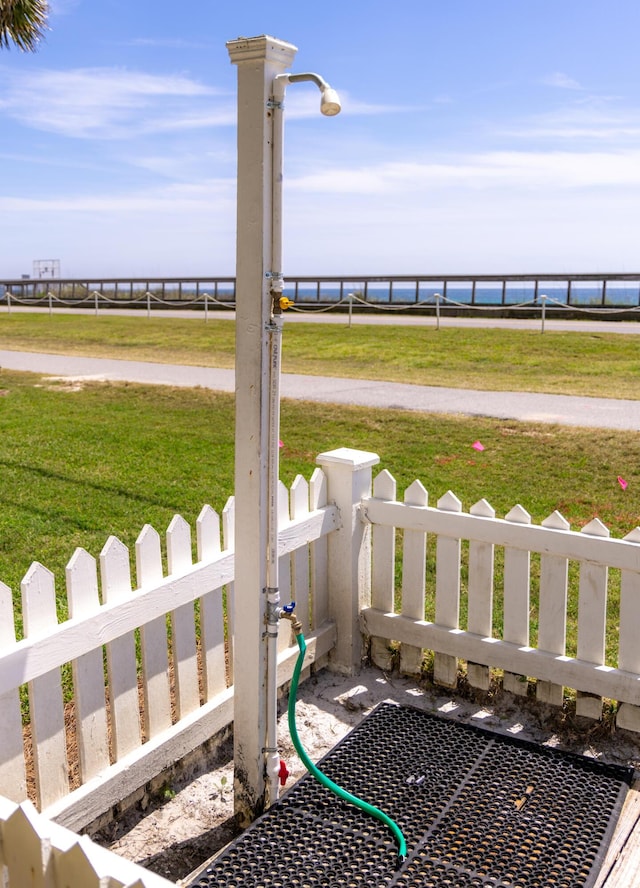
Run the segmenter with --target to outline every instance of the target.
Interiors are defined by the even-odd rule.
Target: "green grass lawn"
[[[350,328],[346,325],[311,323],[286,323],[283,344],[283,372],[365,378],[474,389],[525,391],[636,399],[640,397],[640,341],[637,336],[614,334],[510,330],[356,325]],[[218,320],[158,318],[113,316],[28,314],[15,312],[0,314],[0,348],[229,368],[234,366],[234,320]]]
[[[64,567],[78,545],[97,557],[110,534],[117,535],[131,550],[144,523],[151,523],[162,535],[174,514],[179,512],[192,526],[204,502],[221,511],[233,488],[233,397],[200,389],[90,383],[78,390],[63,383],[51,383],[36,375],[0,371],[0,457],[3,469],[0,490],[0,579],[11,587],[18,603],[20,581],[34,559],[55,572],[60,598],[60,617],[64,617]],[[597,515],[610,528],[613,536],[624,536],[638,523],[640,514],[640,437],[636,433],[527,424],[483,418],[467,418],[284,401],[282,407],[281,478],[289,485],[299,472],[309,479],[318,453],[344,445],[376,452],[398,482],[398,498],[416,477],[427,487],[432,505],[450,488],[461,499],[465,510],[484,496],[502,517],[518,502],[539,522],[557,508],[577,529]],[[486,449],[479,453],[470,446],[479,439]],[[614,640],[616,614],[613,600],[611,636]],[[617,481],[620,474],[629,485],[623,492]]]

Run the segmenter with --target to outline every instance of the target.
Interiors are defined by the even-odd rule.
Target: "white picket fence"
[[[427,490],[416,480],[397,502],[395,480],[385,469],[371,482],[378,455],[343,448],[320,455],[310,483],[298,477],[289,491],[280,484],[281,597],[294,599],[308,639],[309,659],[344,673],[357,672],[370,637],[372,661],[384,669],[391,667],[393,646],[400,645],[400,668],[407,673],[419,672],[425,651],[434,652],[435,681],[453,688],[464,665],[470,685],[486,690],[493,670],[502,670],[505,689],[521,695],[534,680],[538,700],[560,705],[564,686],[578,691],[577,714],[600,718],[603,697],[615,702],[618,727],[640,732],[640,648],[636,639],[640,616],[640,528],[619,541],[596,518],[576,533],[556,511],[537,527],[519,504],[500,520],[485,499],[465,511],[451,491],[429,508]],[[177,515],[166,534],[166,571],[158,532],[146,525],[135,546],[136,585],[132,584],[129,551],[112,536],[96,562],[86,551],[76,550],[65,572],[69,619],[57,623],[54,576],[40,564],[33,564],[22,583],[23,638],[16,642],[10,590],[0,583],[0,797],[0,839],[10,822],[33,822],[28,807],[15,808],[27,795],[28,752],[21,720],[20,689],[27,685],[35,803],[45,817],[79,830],[162,773],[167,767],[227,727],[233,719],[233,663],[242,661],[242,651],[233,651],[233,582],[234,578],[233,503],[231,499],[220,517],[206,505],[196,525],[196,562],[192,557],[191,528]],[[70,786],[61,667],[71,664],[78,763],[77,787]],[[288,633],[281,630],[278,683],[289,681],[298,651]],[[567,653],[567,614],[571,602],[577,602],[577,644],[572,656]],[[615,662],[604,663],[606,626],[616,625]],[[0,874],[7,882],[4,838],[0,843]],[[89,867],[85,845],[69,854]],[[497,619],[493,602],[502,597],[503,619]],[[504,580],[500,589],[494,580],[499,560]],[[112,885],[128,885],[114,868]],[[41,838],[42,849],[57,845]],[[619,612],[611,613],[619,594]]]
[[[21,715],[20,688],[27,685],[35,802],[40,812],[73,829],[83,828],[233,722],[233,627],[225,613],[233,614],[233,500],[229,500],[221,518],[211,507],[205,505],[197,521],[197,560],[193,564],[191,528],[179,515],[172,520],[166,535],[166,576],[159,534],[147,524],[135,544],[136,586],[132,585],[129,550],[117,539],[110,536],[99,558],[100,583],[95,558],[79,548],[66,568],[66,592],[70,617],[60,624],[56,617],[56,579],[46,567],[34,562],[21,584],[24,639],[15,641],[11,591],[0,583],[0,794],[19,803],[27,797],[27,760]],[[296,611],[310,640],[308,663],[328,654],[335,632],[327,620],[326,535],[338,526],[337,509],[326,504],[326,480],[319,468],[309,484],[298,476],[290,492],[280,484],[280,517],[281,593],[284,599],[295,595]],[[70,789],[70,762],[61,666],[72,666],[72,701],[78,754],[76,788]],[[280,633],[278,683],[290,680],[298,650],[283,625]]]
[[[428,506],[428,493],[418,480],[406,490],[403,503],[396,501],[396,483],[385,470],[376,477],[373,496],[362,501],[363,516],[373,527],[372,605],[361,610],[362,630],[372,638],[372,657],[383,669],[390,666],[389,640],[401,643],[400,662],[402,672],[418,672],[425,650],[434,651],[434,680],[442,686],[455,687],[461,659],[467,662],[467,679],[474,688],[489,689],[490,667],[504,671],[503,687],[516,694],[527,694],[527,678],[536,679],[537,700],[558,705],[563,703],[563,685],[577,691],[576,711],[579,716],[601,718],[603,697],[617,703],[617,727],[640,732],[640,647],[637,640],[640,621],[640,528],[636,528],[622,540],[609,538],[609,531],[596,517],[578,532],[571,531],[568,522],[556,511],[536,527],[528,514],[519,504],[500,520],[484,498],[463,514],[460,500],[450,491],[440,498],[435,509]],[[577,649],[571,657],[566,649],[570,562],[577,563]],[[427,544],[428,533],[435,536],[434,620],[425,621]],[[497,635],[494,609],[496,548],[503,549],[503,634]],[[403,530],[401,605],[394,605],[396,557],[395,530]],[[617,664],[604,663],[607,622],[613,619],[617,629]],[[537,552],[539,576],[536,607],[536,647],[530,644],[533,626],[531,565]],[[619,611],[608,612],[616,596],[610,595],[613,568],[619,572]],[[461,626],[461,577],[466,574],[467,623]],[[462,559],[462,541],[468,541],[467,557]]]
[[[86,836],[81,837],[38,814],[31,802],[23,802],[21,806],[0,797],[0,884],[6,888],[100,888],[175,888],[175,884],[97,845]]]

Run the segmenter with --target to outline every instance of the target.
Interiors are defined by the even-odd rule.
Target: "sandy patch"
[[[607,725],[575,719],[570,712],[542,706],[527,698],[517,698],[508,693],[451,695],[426,683],[395,675],[389,676],[374,668],[364,668],[356,678],[349,678],[323,671],[309,679],[299,690],[297,707],[297,726],[301,741],[313,761],[319,760],[378,703],[389,700],[427,710],[461,722],[478,724],[496,731],[620,764],[640,768],[640,739]],[[170,785],[159,800],[146,800],[146,811],[133,811],[94,838],[102,844],[179,884],[187,885],[206,862],[238,834],[233,815],[233,748],[230,740],[219,748],[218,757],[209,770]],[[288,787],[306,772],[292,747],[285,711],[278,722],[281,754],[291,774]],[[286,697],[281,704],[286,710]]]

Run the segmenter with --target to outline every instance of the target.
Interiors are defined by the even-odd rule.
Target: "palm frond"
[[[48,13],[48,3],[44,0],[0,0],[0,48],[10,48],[12,43],[23,51],[35,51],[45,32]]]

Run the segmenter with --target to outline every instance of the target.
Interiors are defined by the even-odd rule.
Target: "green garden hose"
[[[323,785],[345,801],[351,803],[382,822],[391,830],[398,843],[398,862],[402,863],[406,856],[407,850],[405,837],[396,822],[378,808],[355,796],[343,789],[327,777],[309,758],[300,741],[295,720],[295,709],[298,684],[306,650],[306,644],[302,630],[298,629],[299,623],[294,623],[293,627],[296,634],[299,652],[292,677],[288,705],[288,721],[290,733],[295,749],[302,762],[309,772]]]

